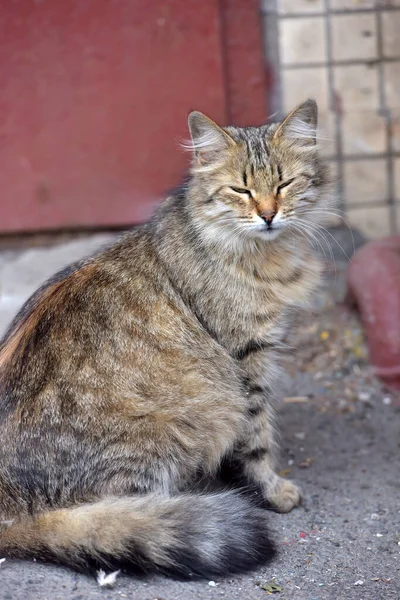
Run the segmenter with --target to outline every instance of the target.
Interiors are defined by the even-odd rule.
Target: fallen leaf
[[[261,588],[262,589],[266,591],[270,594],[278,593],[282,592],[282,588],[278,585],[274,583],[270,582],[272,583],[267,583],[260,586]]]
[[[273,581],[269,582],[265,582],[261,580],[254,580],[255,585],[259,586],[260,588],[261,589],[265,591],[269,594],[279,593],[283,591],[283,588],[278,584]]]
[[[300,468],[309,468],[311,465],[314,459],[311,457],[309,457],[305,459],[296,464]]]
[[[290,403],[288,404],[295,403],[305,403],[309,401],[309,398],[306,396],[288,396],[290,397],[286,397],[283,399],[284,403]]]
[[[284,469],[279,472],[279,476],[284,477],[291,473],[291,469],[289,468],[285,469]]]

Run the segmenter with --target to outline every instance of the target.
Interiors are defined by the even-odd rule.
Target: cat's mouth
[[[263,216],[258,216],[257,221],[257,236],[269,240],[275,239],[282,231],[284,228],[284,224],[282,221],[282,216],[279,212],[269,217]]]
[[[258,230],[259,235],[260,234],[263,239],[272,240],[278,237],[279,235],[282,231],[283,227],[280,225],[269,224],[271,225],[266,225],[261,229]]]
[[[282,221],[282,216],[278,213],[274,218],[269,221],[265,222],[264,223],[264,232],[269,238],[271,237],[275,237],[280,234],[283,228],[284,228],[284,224]]]
[[[274,227],[269,227],[271,228],[267,228],[264,233],[268,236],[271,237],[276,237],[280,232],[280,228]]]

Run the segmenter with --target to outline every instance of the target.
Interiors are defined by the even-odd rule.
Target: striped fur
[[[274,424],[274,389],[280,378],[279,365],[292,310],[304,305],[318,282],[320,269],[302,229],[294,226],[299,215],[313,215],[327,194],[327,177],[315,146],[316,105],[308,100],[282,123],[253,128],[221,128],[199,113],[192,113],[189,122],[194,153],[191,175],[184,187],[167,198],[150,221],[95,256],[56,275],[31,298],[13,322],[0,347],[0,554],[56,560],[77,568],[116,567],[189,576],[208,576],[250,569],[274,555],[263,512],[237,492],[195,493],[198,478],[215,477],[223,464],[230,465],[243,483],[260,487],[264,501],[280,512],[289,511],[301,501],[298,487],[275,474],[277,446]]]

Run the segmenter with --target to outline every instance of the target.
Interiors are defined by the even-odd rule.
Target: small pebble
[[[212,587],[216,587],[216,585],[217,585],[215,581],[210,581],[209,580],[208,585]]]
[[[376,533],[376,537],[380,538],[383,537],[383,534],[379,533]]]
[[[391,405],[392,401],[393,400],[389,397],[387,396],[383,398],[383,404],[387,405]]]
[[[354,586],[360,586],[364,584],[364,581],[360,580],[357,580],[354,584]]]

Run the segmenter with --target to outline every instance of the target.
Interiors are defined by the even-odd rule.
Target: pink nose
[[[276,214],[276,212],[274,211],[264,211],[260,216],[265,222],[268,226],[270,226]]]

